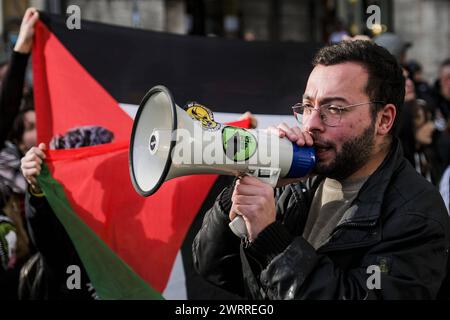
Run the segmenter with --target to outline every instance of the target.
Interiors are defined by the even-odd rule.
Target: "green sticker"
[[[246,130],[238,127],[227,126],[222,129],[222,139],[225,155],[230,159],[236,162],[248,160],[256,151],[257,147],[257,141],[253,134]]]

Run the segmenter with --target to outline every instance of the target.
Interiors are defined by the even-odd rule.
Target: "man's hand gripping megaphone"
[[[306,179],[310,176],[294,179],[280,179],[274,183],[266,181],[247,175],[243,175],[237,179],[232,196],[232,205],[229,215],[231,222],[230,227],[235,234],[251,242],[257,237],[259,233],[276,220],[276,214],[274,192],[274,187],[280,187]],[[299,147],[308,146],[313,146],[313,139],[310,133],[303,131],[298,127],[289,127],[287,124],[283,123],[276,127],[271,125],[268,129],[269,132],[282,138],[286,137],[292,142],[297,144]]]

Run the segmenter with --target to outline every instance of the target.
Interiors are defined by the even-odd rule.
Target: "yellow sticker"
[[[215,121],[214,120],[213,113],[207,108],[206,107],[195,102],[190,102],[186,107],[186,111],[192,119],[196,120],[200,122],[203,128],[209,131],[215,131],[221,128],[221,124]]]

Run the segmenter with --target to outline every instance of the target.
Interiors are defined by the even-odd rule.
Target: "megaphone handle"
[[[246,175],[253,176],[270,185],[275,189],[281,170],[278,168],[262,168],[265,170],[269,170],[269,175],[262,177],[254,173],[258,172],[257,168],[253,168],[251,173],[246,173]],[[248,238],[248,233],[245,222],[242,216],[238,215],[228,224],[230,228],[235,235],[242,239]]]

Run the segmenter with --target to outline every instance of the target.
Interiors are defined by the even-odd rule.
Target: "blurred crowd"
[[[402,143],[404,156],[418,172],[431,183],[439,187],[446,206],[449,211],[450,157],[450,58],[444,56],[436,75],[434,83],[430,84],[424,78],[422,65],[417,61],[407,59],[407,52],[411,44],[404,42],[400,36],[386,32],[373,40],[380,45],[386,47],[397,59],[403,67],[405,81],[405,99],[404,104],[399,115],[399,123],[397,134]]]
[[[33,177],[39,174],[46,147],[43,143],[37,147],[33,93],[32,86],[26,76],[28,62],[33,42],[34,27],[40,15],[36,9],[30,8],[25,13],[17,40],[8,58],[0,61],[0,280],[0,299],[44,299],[48,298],[81,299],[92,299],[95,295],[90,288],[72,293],[65,288],[66,266],[72,264],[82,265],[76,252],[63,228],[52,212],[37,182]],[[406,59],[409,45],[396,35],[387,33],[372,40],[388,49],[398,60],[403,67],[406,80],[405,104],[398,116],[400,121],[397,134],[403,145],[404,154],[416,171],[440,190],[448,210],[449,208],[450,161],[450,58],[443,57],[434,83],[426,83],[420,62]],[[70,148],[109,142],[113,140],[113,134],[105,129],[97,127],[80,127],[54,138],[50,146],[55,149]],[[344,34],[334,34],[333,42],[354,39]]]

